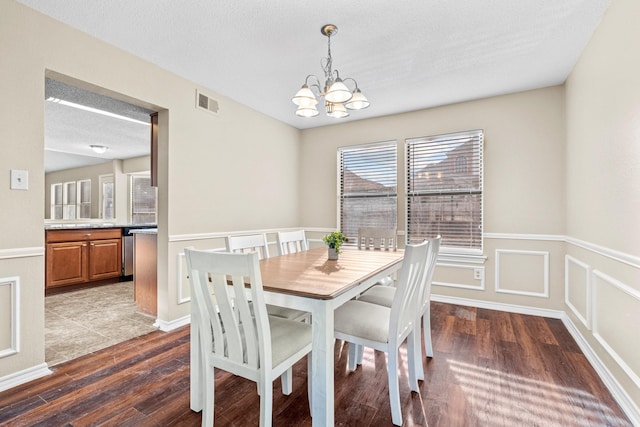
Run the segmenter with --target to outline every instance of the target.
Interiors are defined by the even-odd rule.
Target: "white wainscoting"
[[[640,291],[633,288],[597,270],[592,271],[593,302],[592,327],[593,335],[602,346],[611,356],[635,384],[640,388],[640,342],[637,338],[640,321]],[[621,328],[630,332],[621,338],[613,336],[612,332],[617,332],[619,337]],[[602,306],[609,307],[605,314],[600,312]],[[635,339],[630,336],[636,334]],[[607,298],[606,302],[600,300]],[[601,313],[607,315],[601,317]]]
[[[549,298],[549,252],[545,251],[522,250],[504,249],[496,249],[495,254],[495,289],[497,293],[504,293],[529,296],[545,298]],[[536,272],[539,276],[540,282],[538,286],[531,290],[513,289],[508,288],[502,276],[501,261],[501,256],[515,256],[524,258],[527,257],[531,258],[531,264],[537,257],[543,257],[542,268]],[[534,269],[537,266],[533,265]],[[536,260],[535,262],[540,262]]]
[[[19,352],[20,350],[20,281],[19,277],[9,277],[7,278],[0,278],[0,288],[8,287],[10,296],[7,302],[9,306],[10,316],[10,324],[8,324],[10,340],[8,348],[0,349],[0,358],[10,356]]]
[[[591,296],[590,273],[590,269],[589,265],[569,255],[565,255],[565,303],[579,320],[589,329],[591,328]],[[580,294],[584,295],[584,300],[580,301],[577,295],[581,289]],[[571,273],[576,270],[581,271],[577,274]],[[579,310],[576,306],[583,307]]]

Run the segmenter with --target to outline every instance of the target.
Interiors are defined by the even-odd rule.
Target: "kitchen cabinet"
[[[53,230],[46,230],[46,261],[45,284],[46,290],[64,286],[84,284],[109,279],[119,278],[121,274],[122,257],[121,244],[121,228],[105,228],[103,229]]]

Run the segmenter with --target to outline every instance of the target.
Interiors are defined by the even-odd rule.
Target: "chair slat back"
[[[414,323],[419,321],[418,311],[422,305],[421,296],[421,286],[424,281],[426,274],[426,263],[429,250],[429,241],[418,244],[406,246],[403,264],[399,274],[397,285],[397,289],[395,293],[391,308],[391,318],[389,330],[389,339],[400,342],[406,337],[413,327]]]
[[[257,252],[259,255],[259,259],[265,259],[269,258],[268,242],[265,234],[253,234],[255,235],[233,236],[227,236],[227,249],[229,252],[240,253]]]
[[[376,249],[397,250],[397,228],[395,228],[362,227],[358,229],[358,241],[357,243],[358,249]]]
[[[192,285],[192,303],[197,304],[202,350],[212,352],[220,368],[250,378],[258,379],[258,371],[261,363],[266,363],[271,367],[271,353],[270,346],[271,338],[259,267],[258,255],[254,252],[246,254],[217,253],[184,249]],[[208,291],[209,280],[213,283],[216,296],[215,303]]]
[[[305,251],[309,249],[307,240],[305,234],[304,230],[299,230],[295,231],[283,232],[278,232],[278,246],[279,254],[281,255],[303,251]]]
[[[422,303],[421,312],[424,312],[425,306],[430,304],[431,287],[433,278],[433,274],[435,269],[441,241],[441,236],[429,240],[429,250],[427,255],[426,266],[427,270],[425,276],[424,282],[422,285],[422,294],[420,300]]]

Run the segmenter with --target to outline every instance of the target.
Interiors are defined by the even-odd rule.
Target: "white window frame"
[[[435,192],[420,191],[412,189],[410,183],[412,170],[410,162],[410,145],[427,144],[458,140],[464,141],[466,139],[472,138],[479,141],[477,157],[472,160],[476,165],[479,181],[478,187],[469,190],[469,194],[479,195],[480,201],[479,213],[480,233],[478,244],[476,247],[463,247],[447,246],[444,237],[440,252],[449,256],[462,258],[469,257],[470,263],[474,257],[482,256],[483,250],[484,233],[483,224],[484,179],[483,175],[483,156],[484,134],[484,130],[472,130],[439,135],[415,138],[410,138],[405,140],[405,163],[406,167],[405,176],[405,221],[406,239],[408,243],[412,237],[410,223],[411,218],[410,209],[410,198],[415,197],[433,195],[454,195],[461,192],[454,189]],[[460,166],[454,159],[453,167],[455,172],[461,172]]]

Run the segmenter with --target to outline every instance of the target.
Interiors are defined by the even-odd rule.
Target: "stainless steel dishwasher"
[[[133,225],[122,227],[122,269],[121,280],[133,280],[134,244],[134,237],[130,230],[143,229],[156,228],[156,224],[145,224],[143,225]]]

